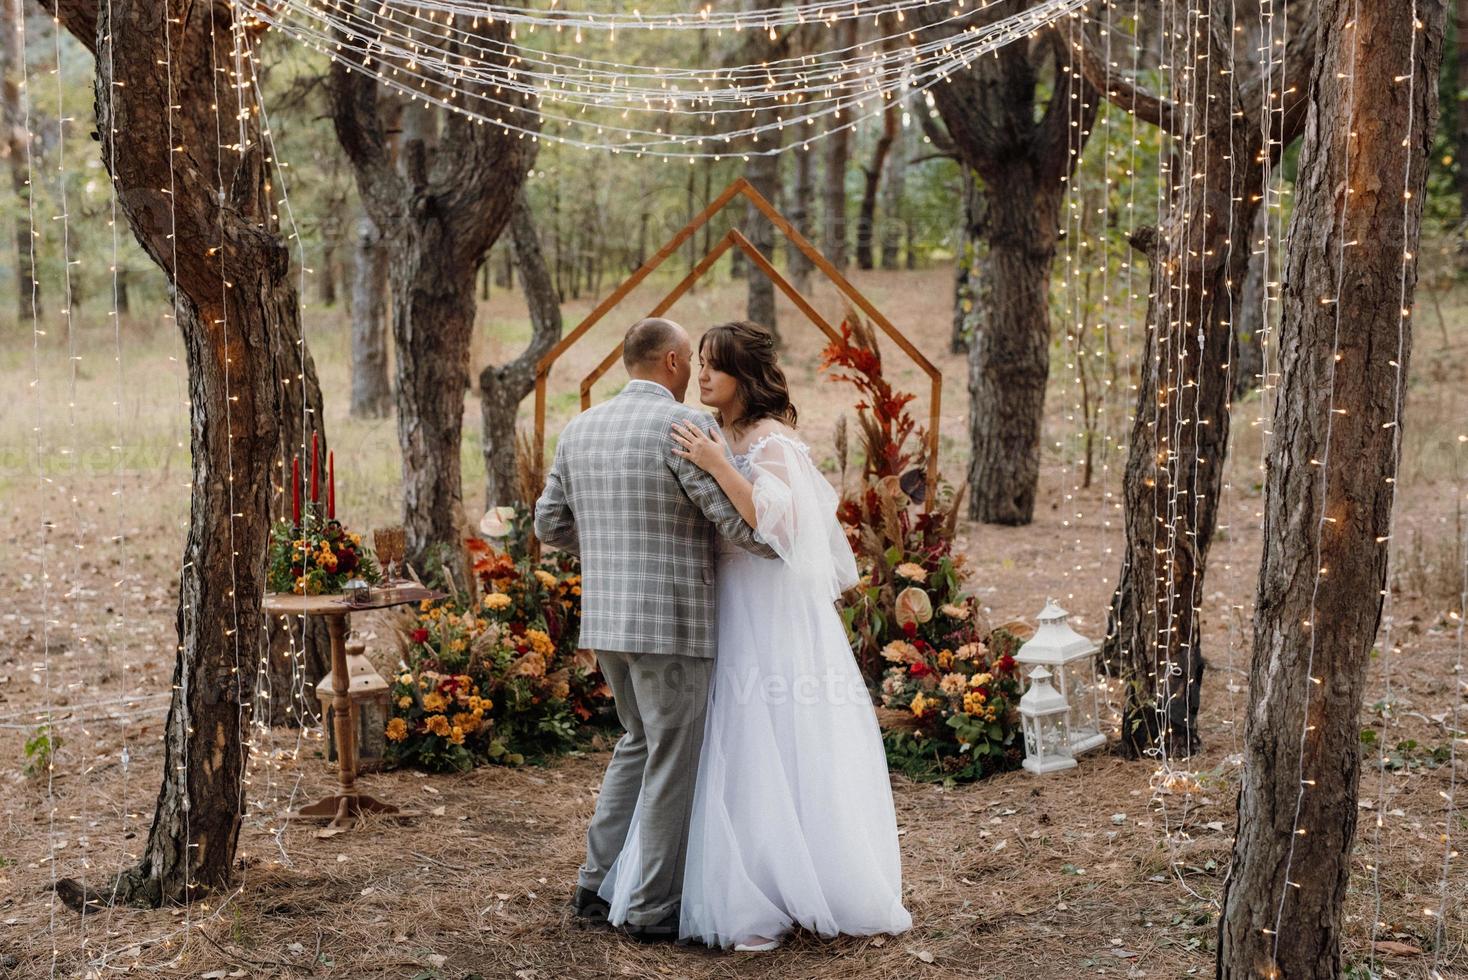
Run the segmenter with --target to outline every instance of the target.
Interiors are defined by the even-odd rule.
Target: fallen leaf
[[[911,954],[921,961],[930,964],[934,962],[935,958],[933,954],[927,950],[910,950]]]

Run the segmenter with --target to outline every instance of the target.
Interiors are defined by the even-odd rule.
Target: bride
[[[691,815],[678,937],[743,951],[771,950],[796,925],[819,935],[895,933],[911,928],[911,917],[902,904],[900,858],[892,797],[880,735],[869,695],[852,655],[835,599],[858,579],[853,555],[835,515],[837,497],[794,432],[796,417],[769,331],[750,322],[714,326],[700,341],[698,382],[702,402],[715,410],[728,439],[680,424],[673,432],[677,452],[714,476],[745,519],[780,557],[771,560],[720,544],[718,575],[718,648]],[[636,813],[623,848],[601,887],[614,926],[624,917],[636,874],[618,871],[640,867]]]

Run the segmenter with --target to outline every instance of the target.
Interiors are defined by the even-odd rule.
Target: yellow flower
[[[449,646],[450,652],[462,652],[466,647],[466,641],[462,639],[455,639],[450,642]]]
[[[926,580],[927,574],[920,564],[908,562],[897,566],[895,571],[898,576],[914,581],[922,582]]]
[[[972,715],[978,715],[984,712],[986,700],[983,695],[975,691],[965,694],[963,700],[963,706],[965,713]]]
[[[413,700],[410,695],[403,695],[398,700],[398,706],[403,709],[411,707]]]
[[[951,667],[954,659],[954,655],[951,651],[944,649],[939,652],[936,659],[938,666],[942,669],[946,670]]]
[[[973,675],[969,680],[969,685],[974,688],[978,688],[984,686],[992,681],[992,675],[988,672]]]
[[[914,696],[910,704],[910,709],[915,716],[921,718],[930,705],[937,703],[927,698],[920,692]]]
[[[473,714],[467,713],[455,713],[451,719],[453,726],[456,731],[461,731],[466,734],[472,734],[478,729],[480,722]]]
[[[541,569],[536,569],[534,574],[539,583],[545,588],[549,589],[555,587],[557,583],[557,579],[553,574]]]
[[[389,740],[396,741],[401,741],[407,737],[407,727],[405,721],[401,718],[392,718],[388,723],[386,727],[386,736]]]
[[[962,693],[966,686],[966,681],[962,674],[956,673],[948,673],[943,676],[938,684],[940,688],[945,694],[954,695]]]
[[[554,645],[546,632],[536,629],[529,629],[526,633],[526,638],[533,650],[540,653],[544,656],[551,656],[554,652]]]
[[[544,676],[546,668],[545,658],[537,651],[532,651],[524,655],[512,666],[511,674],[519,676],[536,677]]]
[[[426,721],[426,725],[429,732],[446,738],[450,733],[451,727],[446,717],[440,714],[429,716]]]
[[[409,672],[405,672],[398,677],[399,683],[406,685],[412,683],[413,675]]]
[[[361,544],[361,538],[359,533],[349,531],[348,536],[354,546]]]
[[[501,610],[507,608],[513,603],[509,596],[502,593],[490,593],[484,597],[483,604],[486,609],[493,610]]]
[[[452,743],[458,745],[463,745],[465,738],[465,733],[460,727],[454,726],[451,730],[449,738]]]
[[[423,700],[424,709],[431,712],[442,711],[447,705],[447,701],[441,693],[434,691],[424,695]]]

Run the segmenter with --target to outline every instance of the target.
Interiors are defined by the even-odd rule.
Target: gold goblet
[[[401,526],[374,529],[374,547],[379,564],[382,566],[386,584],[397,581],[401,578],[401,564],[405,556],[406,542],[406,530]]]

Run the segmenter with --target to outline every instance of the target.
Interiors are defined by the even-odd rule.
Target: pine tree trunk
[[[4,146],[16,210],[13,217],[16,258],[16,282],[17,316],[20,322],[41,317],[40,286],[34,275],[34,248],[27,205],[30,197],[28,157],[30,150],[26,142],[28,135],[24,122],[23,100],[29,97],[21,92],[21,60],[24,56],[19,31],[24,15],[23,0],[0,0],[0,61],[0,123],[5,129]]]
[[[270,515],[284,447],[298,442],[303,415],[320,421],[320,405],[313,364],[301,341],[290,250],[275,228],[262,146],[253,106],[236,103],[236,95],[253,90],[252,78],[219,88],[218,113],[245,120],[247,150],[239,155],[219,146],[211,97],[216,65],[233,63],[229,12],[172,0],[167,2],[63,0],[47,8],[95,54],[97,125],[104,161],[116,183],[120,208],[147,254],[170,277],[189,374],[192,479],[190,525],[181,564],[177,613],[178,646],[164,744],[164,766],[154,819],[140,863],[120,876],[114,896],[121,902],[180,902],[230,884],[243,806],[249,702],[264,623],[260,607]],[[58,884],[58,894],[70,905],[109,900],[115,892],[68,880]],[[168,174],[174,158],[172,195],[159,186],[159,174]],[[172,114],[157,111],[174,100]]]
[[[1380,4],[1320,0],[1321,54],[1312,73],[1312,105],[1300,157],[1284,272],[1279,383],[1273,431],[1268,463],[1263,563],[1260,569],[1237,831],[1220,924],[1218,977],[1337,978],[1342,972],[1343,909],[1351,871],[1360,761],[1360,714],[1371,652],[1381,616],[1411,335],[1409,318],[1418,267],[1403,256],[1418,253],[1425,174],[1434,136],[1444,14],[1442,0]]]
[[[352,367],[350,412],[354,418],[384,418],[391,410],[393,394],[388,371],[388,251],[372,218],[364,211],[358,216],[353,257],[351,328],[351,355]]]
[[[846,176],[850,157],[850,129],[845,127],[850,121],[849,114],[831,116],[829,124],[833,130],[825,139],[825,183],[823,189],[823,229],[821,247],[824,257],[839,270],[844,270],[848,264]],[[855,45],[857,32],[855,20],[843,20],[839,29],[842,47]]]
[[[962,205],[955,230],[955,289],[952,333],[950,339],[950,353],[964,353],[970,351],[970,338],[985,327],[987,315],[993,304],[988,282],[984,277],[987,244],[984,238],[989,202],[972,169],[960,163],[960,194]],[[979,424],[978,420],[971,419],[972,424]]]
[[[985,190],[992,200],[1006,202],[1005,206],[990,208],[986,227],[987,250],[979,269],[989,301],[973,335],[970,350],[970,434],[972,451],[969,474],[970,518],[988,523],[1010,525],[1029,524],[1033,515],[1040,463],[1043,408],[1049,365],[1049,284],[1056,243],[1063,186],[1016,164],[999,172]]]
[[[479,125],[459,113],[445,113],[440,125],[404,108],[404,139],[395,165],[389,156],[383,103],[373,73],[360,64],[360,49],[347,53],[348,64],[332,63],[330,85],[332,116],[338,139],[351,162],[360,197],[389,245],[397,420],[403,475],[403,523],[407,533],[407,561],[425,577],[446,566],[462,584],[462,538],[465,528],[461,462],[464,401],[469,384],[469,351],[476,311],[475,280],[480,265],[510,219],[516,197],[538,146],[511,130]],[[510,31],[505,21],[449,15],[451,29],[483,46],[504,46]],[[523,128],[534,127],[537,116],[527,111],[529,97],[499,93],[499,102],[521,100],[504,109]]]
[[[1265,309],[1266,283],[1271,273],[1267,266],[1275,254],[1274,250],[1260,247],[1268,232],[1269,215],[1267,209],[1259,207],[1250,239],[1251,254],[1248,267],[1233,317],[1237,351],[1233,372],[1233,389],[1235,400],[1261,387],[1264,366],[1262,341],[1265,328]]]
[[[888,176],[883,188],[879,228],[880,252],[880,267],[885,270],[898,270],[906,216],[905,201],[905,188],[910,148],[907,129],[899,126],[888,165]]]
[[[504,366],[487,365],[479,375],[481,401],[483,450],[486,472],[486,508],[504,505],[534,503],[521,499],[517,470],[516,421],[520,403],[534,388],[538,362],[561,338],[563,326],[559,300],[542,251],[532,210],[522,189],[510,225],[515,257],[520,270],[533,329],[532,341],[520,356]]]
[[[877,200],[886,163],[899,129],[900,113],[900,103],[893,102],[883,114],[883,130],[874,147],[871,164],[864,169],[864,188],[859,213],[856,240],[856,260],[858,268],[869,271],[874,268],[874,242],[876,235]]]
[[[1453,25],[1455,38],[1454,65],[1455,86],[1459,97],[1452,104],[1456,164],[1455,181],[1459,197],[1460,224],[1464,225],[1463,236],[1468,239],[1468,107],[1462,100],[1464,93],[1468,93],[1468,0],[1455,0]]]
[[[815,211],[814,204],[813,156],[809,149],[802,144],[792,151],[794,175],[793,188],[790,197],[789,217],[794,228],[808,241],[815,241],[814,224]],[[800,250],[792,247],[787,249],[789,275],[793,286],[804,294],[808,289],[813,266],[809,258]]]
[[[774,285],[770,278],[756,268],[750,267],[747,277],[747,319],[770,329],[778,346],[781,341],[776,320],[775,294]],[[778,207],[779,195],[779,155],[752,155],[746,165],[745,174],[754,190]],[[775,230],[771,221],[750,203],[746,205],[744,231],[753,246],[772,262],[774,257]],[[764,134],[757,146],[767,148],[779,139],[778,130]]]
[[[1206,564],[1216,524],[1228,447],[1235,334],[1230,318],[1237,309],[1251,251],[1248,242],[1261,203],[1263,168],[1204,165],[1203,161],[1258,160],[1263,151],[1261,125],[1254,113],[1263,100],[1264,75],[1243,79],[1234,74],[1231,83],[1199,87],[1178,76],[1172,98],[1178,107],[1193,99],[1192,111],[1167,113],[1177,149],[1169,166],[1172,175],[1201,174],[1188,188],[1171,187],[1172,208],[1162,229],[1141,229],[1132,242],[1152,258],[1151,287],[1142,368],[1124,478],[1126,546],[1102,652],[1103,661],[1127,680],[1121,747],[1132,756],[1159,750],[1176,757],[1193,753],[1201,745],[1196,725],[1203,671],[1200,620]],[[1228,32],[1185,32],[1179,57],[1221,65],[1228,59]],[[1271,132],[1270,152],[1277,156],[1303,126],[1303,87],[1294,86]],[[1299,79],[1316,42],[1313,24],[1292,32],[1285,69],[1271,78]],[[1214,25],[1228,23],[1229,9],[1224,0],[1213,0],[1209,18]]]

